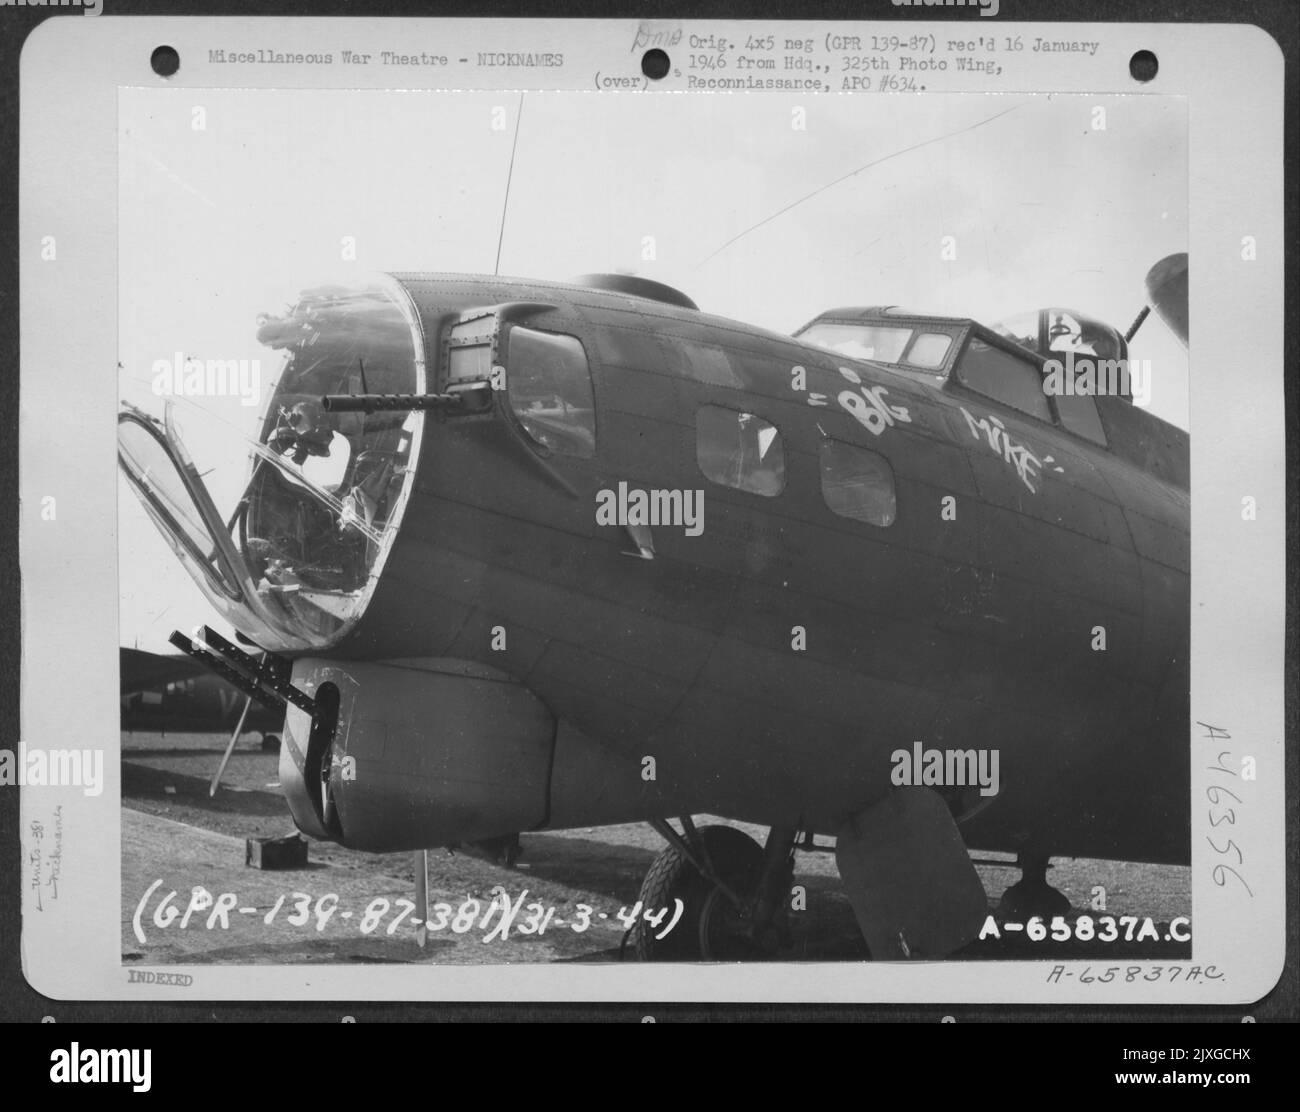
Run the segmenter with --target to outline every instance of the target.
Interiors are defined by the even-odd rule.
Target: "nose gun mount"
[[[269,651],[258,660],[205,625],[197,631],[199,642],[177,631],[172,633],[168,641],[246,695],[271,710],[280,710],[292,705],[310,717],[310,729],[305,763],[303,785],[319,777],[319,790],[314,792],[309,789],[307,803],[319,826],[317,836],[338,838],[341,832],[331,784],[334,739],[337,731],[339,701],[337,688],[327,684],[313,697],[291,682],[292,661]]]

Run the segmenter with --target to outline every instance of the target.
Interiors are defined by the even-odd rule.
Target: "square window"
[[[888,460],[880,454],[839,441],[829,440],[823,443],[820,452],[821,487],[827,506],[838,515],[879,527],[888,527],[896,519],[896,493],[893,472]]]
[[[512,410],[523,428],[536,443],[556,454],[590,459],[595,453],[595,411],[590,371],[584,348],[577,338],[516,326],[509,332],[507,366],[508,397]]]
[[[768,497],[779,495],[784,488],[785,474],[783,442],[775,426],[753,414],[705,405],[697,412],[697,461],[703,474],[715,483]]]
[[[906,356],[905,362],[911,365],[928,369],[941,368],[946,358],[952,343],[952,337],[945,333],[928,332],[917,336]]]

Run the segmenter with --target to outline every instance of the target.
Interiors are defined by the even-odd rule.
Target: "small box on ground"
[[[266,870],[288,869],[305,867],[308,862],[308,841],[299,834],[295,833],[287,836],[267,838],[249,838],[246,842],[246,866]]]

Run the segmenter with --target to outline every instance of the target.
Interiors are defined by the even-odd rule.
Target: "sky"
[[[119,98],[119,357],[122,398],[160,414],[162,402],[150,389],[154,362],[175,356],[261,360],[261,403],[275,378],[275,360],[254,339],[256,313],[283,310],[300,289],[386,270],[492,273],[500,243],[500,274],[558,280],[593,271],[632,271],[684,290],[703,310],[788,333],[829,307],[882,304],[992,322],[1045,306],[1073,308],[1126,329],[1143,305],[1143,279],[1152,262],[1188,247],[1186,108],[1181,98],[1159,96],[543,93],[446,93],[385,91],[124,89]],[[214,619],[213,613],[124,483],[119,479],[121,643],[164,652],[168,633]],[[188,447],[221,509],[231,508],[247,476],[247,452],[234,438],[259,429],[264,408],[223,397],[179,412]],[[1154,315],[1137,334],[1130,356],[1153,361],[1152,413],[1187,428],[1187,353]],[[354,243],[355,259],[343,260],[344,236]]]

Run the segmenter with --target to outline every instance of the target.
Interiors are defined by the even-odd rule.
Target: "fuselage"
[[[890,791],[895,753],[914,749],[997,751],[1001,778],[996,797],[971,786],[948,794],[969,846],[1165,861],[1187,861],[1188,529],[1187,436],[1121,398],[1097,398],[1105,446],[1015,408],[963,385],[955,373],[915,374],[681,306],[586,286],[476,276],[399,274],[417,330],[426,391],[447,388],[452,331],[477,319],[488,365],[512,385],[526,370],[511,359],[514,329],[573,339],[589,372],[595,437],[574,451],[528,438],[504,388],[486,416],[421,416],[411,480],[362,610],[312,646],[279,645],[284,654],[337,662],[459,661],[508,675],[535,695],[553,716],[637,770],[653,757],[653,776],[631,801],[583,815],[566,806],[545,815],[542,826],[703,812],[829,834]],[[639,532],[600,520],[596,509],[617,491],[702,492],[700,530],[662,521]],[[762,463],[746,462],[744,447],[717,463],[702,431],[734,422],[742,438],[759,428]],[[828,475],[846,454],[875,468],[871,482],[828,487]],[[976,333],[954,328],[950,369]],[[730,466],[739,481],[715,481]]]

